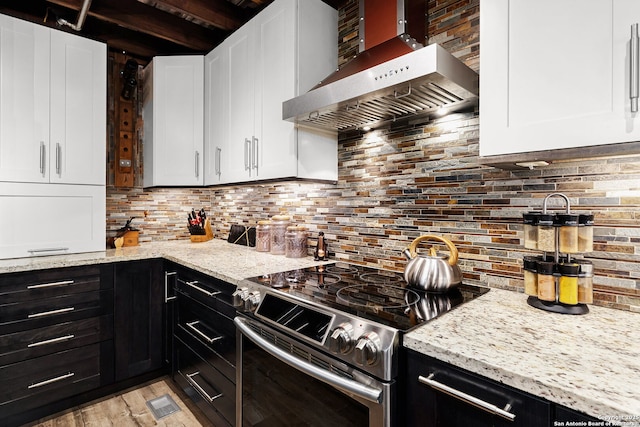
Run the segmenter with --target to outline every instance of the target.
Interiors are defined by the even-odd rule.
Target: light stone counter
[[[404,338],[404,346],[459,367],[599,418],[627,422],[629,426],[640,426],[640,314],[592,306],[589,314],[576,316],[551,313],[531,307],[526,302],[527,296],[520,293],[492,288],[488,293],[408,333]]]
[[[298,259],[288,258],[284,256],[258,252],[253,248],[232,244],[220,239],[214,239],[207,242],[193,243],[189,240],[147,243],[137,246],[89,253],[0,260],[0,274],[6,273],[75,266],[159,258],[164,258],[236,285],[244,278],[270,273],[314,266],[326,263],[316,261],[310,256]]]

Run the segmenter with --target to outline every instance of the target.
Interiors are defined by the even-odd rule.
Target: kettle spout
[[[405,256],[408,259],[406,260],[411,260],[412,258],[411,253],[409,249],[410,248],[405,248],[402,252]]]

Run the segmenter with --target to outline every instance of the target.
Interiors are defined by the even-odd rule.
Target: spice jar
[[[272,218],[271,230],[271,234],[270,251],[273,254],[282,255],[286,253],[286,247],[285,236],[287,228],[290,224],[290,217],[286,215],[274,215]]]
[[[558,268],[559,272],[558,301],[563,304],[574,305],[578,303],[578,275],[579,265],[574,263],[566,263],[564,264],[560,264]]]
[[[559,236],[558,241],[559,251],[563,253],[578,253],[578,223],[579,215],[571,214],[558,214],[556,223],[559,228]]]
[[[538,214],[531,212],[529,213],[523,214],[524,241],[524,247],[528,249],[537,249],[537,238],[538,240],[537,231],[537,220]]]
[[[590,261],[584,260],[577,261],[579,265],[578,276],[578,303],[587,304],[593,303],[593,265]]]
[[[578,252],[593,252],[593,228],[594,216],[589,214],[580,214],[578,222],[579,222],[578,231]]]
[[[300,226],[289,226],[285,235],[286,247],[286,257],[291,258],[302,258],[307,256],[307,231],[306,227]]]
[[[554,270],[554,263],[552,262],[539,261],[537,264],[537,287],[538,285],[537,294],[539,300],[548,301],[556,301],[556,293],[555,278],[553,274]]]
[[[524,270],[524,290],[525,294],[534,296],[538,296],[537,271],[537,263],[535,258],[531,257],[525,257],[523,262]]]
[[[256,229],[256,251],[261,252],[270,252],[271,234],[271,228],[272,222],[269,220],[262,220],[257,223]]]
[[[554,226],[554,214],[541,214],[538,216],[537,231],[537,249],[546,252],[555,252],[556,246],[556,230]]]

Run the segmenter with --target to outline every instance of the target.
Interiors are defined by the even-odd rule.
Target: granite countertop
[[[404,338],[404,346],[451,364],[596,417],[626,422],[630,425],[640,426],[640,397],[637,392],[640,376],[640,314],[592,306],[589,314],[578,316],[554,314],[530,307],[524,294],[492,288],[488,293],[406,334]],[[295,259],[258,252],[251,248],[230,244],[223,240],[214,239],[203,243],[192,243],[188,240],[147,243],[137,246],[91,253],[4,260],[0,260],[0,274],[33,270],[159,258],[164,258],[236,285],[248,277],[323,264],[310,257]]]
[[[405,335],[404,346],[429,356],[596,417],[625,425],[640,426],[640,398],[638,386],[640,382],[640,314],[589,305],[590,311],[587,315],[565,315],[552,313],[531,307],[526,303],[527,295],[493,288],[488,293],[440,317]]]

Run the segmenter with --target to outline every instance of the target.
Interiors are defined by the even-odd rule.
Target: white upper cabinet
[[[105,185],[106,106],[106,48],[104,44],[6,16],[0,15],[0,181],[11,182],[57,183]]]
[[[186,56],[156,57],[145,69],[143,104],[144,134],[143,154],[145,159],[143,182],[144,187],[159,186],[198,186],[204,183],[203,121],[204,115],[204,59],[202,55]]]
[[[313,130],[305,131],[282,119],[282,102],[308,90],[337,68],[337,12],[320,0],[276,0],[253,19],[234,33],[207,56],[207,67],[221,67],[218,72],[207,71],[205,87],[209,88],[205,100],[207,113],[205,120],[205,147],[208,162],[221,158],[221,174],[205,179],[205,184],[227,183],[295,177],[315,179],[337,180],[337,134]],[[207,171],[216,169],[206,165]]]
[[[568,148],[583,147],[640,140],[640,113],[631,111],[630,86],[638,84],[638,76],[630,73],[631,26],[640,22],[640,2],[636,0],[549,0],[527,1],[493,0],[482,2],[480,22],[481,39],[480,102],[480,156],[489,156]]]

